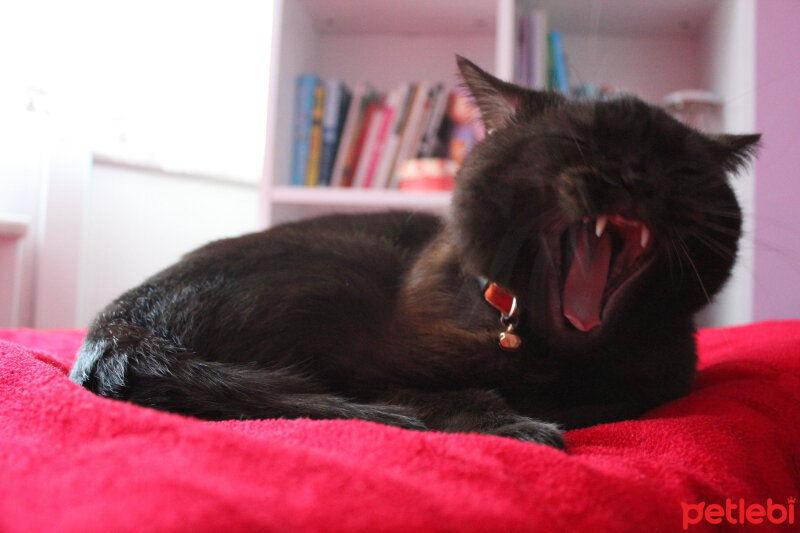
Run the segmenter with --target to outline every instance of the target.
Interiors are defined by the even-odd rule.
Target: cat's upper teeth
[[[651,234],[649,228],[641,221],[629,219],[619,214],[613,214],[609,215],[598,215],[595,222],[595,233],[598,239],[603,236],[610,222],[619,232],[620,230],[628,241],[636,242],[636,232],[638,231],[639,244],[642,249],[646,249],[651,240]],[[584,224],[589,223],[590,219],[584,216]]]
[[[650,238],[650,232],[646,225],[642,224],[641,229],[641,234],[640,243],[642,248],[646,248],[646,247],[649,242]]]
[[[603,235],[609,218],[605,215],[599,215],[596,221],[596,235],[599,239]]]

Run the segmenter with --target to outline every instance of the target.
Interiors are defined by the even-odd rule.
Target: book
[[[405,83],[396,90],[394,102],[387,100],[387,106],[394,106],[394,111],[389,124],[385,139],[381,148],[377,166],[370,182],[370,188],[384,189],[388,186],[398,153],[399,148],[413,98],[418,85],[411,83]]]
[[[367,82],[358,82],[354,88],[351,100],[339,141],[333,169],[330,180],[330,185],[336,187],[349,186],[352,179],[352,173],[354,166],[355,153],[362,133],[364,120],[369,104],[377,97],[374,90]]]
[[[398,186],[398,169],[404,161],[417,157],[438,155],[446,147],[441,138],[447,110],[449,92],[442,83],[435,84],[407,82],[380,97],[367,82],[358,82],[351,93],[340,79],[323,81],[317,76],[308,75],[298,78],[297,85],[296,138],[304,142],[296,142],[294,147],[292,183],[313,186],[353,187],[383,189]],[[302,180],[295,176],[304,171]],[[310,86],[314,97],[308,96]]]
[[[431,86],[425,82],[419,82],[411,93],[407,113],[395,159],[389,171],[389,179],[387,187],[393,189],[398,187],[399,181],[399,169],[405,161],[414,157],[419,147],[422,134],[422,126],[426,111],[430,108]]]
[[[531,50],[530,41],[530,35],[529,12],[525,9],[519,6],[515,22],[515,48],[514,58],[515,62],[514,67],[514,83],[522,85],[528,85],[530,80],[529,71],[531,62],[529,56]]]
[[[305,185],[310,149],[310,142],[315,89],[320,82],[319,76],[309,74],[297,77],[295,93],[295,106],[293,150],[291,180],[291,185]]]
[[[549,35],[549,41],[551,68],[550,88],[559,91],[568,96],[570,93],[570,89],[563,45],[563,40],[560,32],[556,31],[552,31]]]
[[[446,110],[449,91],[440,83],[435,86],[434,91],[431,97],[431,108],[427,118],[425,128],[420,142],[420,146],[417,155],[420,158],[433,157],[440,142],[438,134],[441,127]]]
[[[539,89],[546,89],[548,85],[548,78],[549,46],[547,28],[547,13],[543,10],[521,7],[517,12],[515,42],[516,47],[515,54],[514,77],[515,82],[521,85]]]
[[[315,87],[314,94],[314,105],[312,113],[312,120],[309,147],[309,154],[306,172],[305,184],[312,187],[318,185],[320,172],[320,167],[322,147],[322,123],[325,95],[325,90],[324,85],[319,84]]]
[[[529,83],[532,88],[543,90],[548,88],[548,53],[549,47],[548,40],[547,17],[546,11],[540,10],[533,10],[530,14],[530,31],[531,37],[530,42],[531,50],[529,57],[531,63],[530,72],[531,76]]]
[[[326,186],[330,184],[337,151],[350,101],[350,91],[341,80],[327,80],[325,84],[325,104],[322,122],[322,153],[320,165],[319,185]]]
[[[374,141],[367,149],[364,155],[367,161],[367,171],[363,181],[363,187],[372,189],[375,176],[383,154],[392,124],[398,112],[397,106],[393,102],[392,104],[383,106],[377,135],[374,139]]]
[[[359,143],[355,158],[355,168],[351,182],[351,186],[355,188],[362,188],[368,186],[367,179],[372,162],[372,156],[380,135],[385,126],[385,119],[387,114],[387,110],[384,100],[379,100],[370,104],[362,130],[362,137]]]

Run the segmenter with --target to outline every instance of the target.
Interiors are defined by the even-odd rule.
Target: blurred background
[[[297,142],[298,77],[306,73],[353,89],[364,80],[384,99],[397,89],[456,85],[454,54],[462,54],[502,78],[530,84],[551,84],[534,76],[535,47],[526,49],[526,39],[544,30],[559,37],[567,93],[632,92],[710,130],[738,133],[764,132],[760,160],[733,181],[747,216],[741,256],[734,278],[703,319],[705,325],[728,325],[768,319],[800,318],[800,224],[795,213],[800,190],[800,91],[799,2],[792,0],[403,0],[233,0],[227,1],[9,0],[0,9],[0,327],[70,328],[87,326],[92,317],[116,296],[205,242],[325,212],[409,208],[445,213],[449,191],[401,190],[396,187],[331,187],[292,182],[291,165]]]

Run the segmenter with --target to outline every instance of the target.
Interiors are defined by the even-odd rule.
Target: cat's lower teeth
[[[641,248],[646,248],[649,242],[650,238],[650,233],[648,228],[644,225],[642,225],[641,231],[641,235],[640,240]]]
[[[608,218],[604,215],[599,215],[596,221],[596,227],[595,232],[597,237],[600,238],[603,234],[605,230],[606,226],[608,222]]]

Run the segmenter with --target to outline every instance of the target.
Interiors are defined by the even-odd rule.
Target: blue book
[[[330,80],[325,83],[326,89],[326,95],[322,126],[322,150],[319,185],[326,186],[330,184],[331,177],[343,126],[350,100],[350,93],[346,86],[339,80]]]
[[[551,59],[551,74],[550,87],[561,92],[569,97],[570,90],[562,37],[559,31],[554,31],[549,34],[550,53]]]
[[[294,131],[293,154],[292,162],[291,185],[305,185],[310,149],[310,143],[313,111],[315,98],[315,89],[321,82],[317,75],[301,75],[296,81]]]

